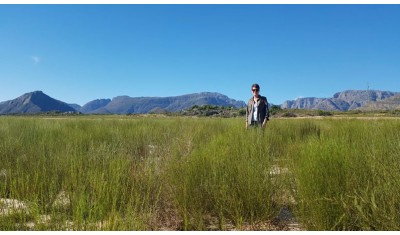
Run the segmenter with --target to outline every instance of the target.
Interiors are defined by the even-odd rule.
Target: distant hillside
[[[168,97],[137,97],[121,96],[113,98],[108,104],[95,110],[91,111],[87,113],[108,114],[112,113],[115,114],[139,114],[144,113],[165,111],[170,112],[174,112],[191,108],[195,105],[207,105],[230,106],[238,108],[246,106],[243,101],[237,101],[219,93],[207,92],[203,92],[201,93],[189,94],[180,96]]]
[[[67,104],[74,109],[79,112],[82,107],[80,105],[76,104]]]
[[[294,100],[285,101],[281,106],[282,108],[297,109],[314,109],[330,111],[346,111],[351,110],[358,109],[369,103],[379,102],[387,99],[396,95],[400,93],[396,92],[387,91],[369,90],[348,90],[336,93],[330,98],[314,98],[316,97],[301,98]]]
[[[33,92],[27,93],[15,99],[3,102],[0,103],[0,114],[22,114],[35,113],[55,111],[64,112],[73,112],[77,111],[69,105],[61,101],[53,99],[45,94],[41,91],[35,91]]]

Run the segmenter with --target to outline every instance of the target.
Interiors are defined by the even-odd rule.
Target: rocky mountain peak
[[[304,98],[300,98],[296,100],[292,100],[286,101],[282,104],[281,108],[308,109],[315,109],[335,111],[346,111],[351,110],[358,109],[362,107],[368,103],[373,102],[382,101],[387,99],[400,93],[396,92],[375,90],[347,90],[335,93],[332,98],[316,98],[312,97]]]
[[[31,113],[48,112],[52,111],[67,112],[72,112],[77,111],[71,107],[67,104],[58,100],[52,98],[41,91],[33,91],[35,92],[30,92],[23,95],[15,99],[7,101],[0,103],[0,114],[12,114]]]

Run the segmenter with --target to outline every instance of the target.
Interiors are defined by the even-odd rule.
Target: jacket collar
[[[260,94],[256,99],[257,103],[258,102],[261,100],[262,96]],[[255,97],[254,98],[254,95],[251,99],[253,102]]]

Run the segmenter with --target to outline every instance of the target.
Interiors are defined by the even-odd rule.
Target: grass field
[[[288,208],[304,230],[400,230],[400,119],[336,119],[328,117],[317,119],[272,119],[264,132],[258,129],[245,130],[244,120],[240,119],[172,117],[85,116],[60,118],[34,117],[0,117],[0,230],[238,230],[273,229],[276,219],[282,208]]]

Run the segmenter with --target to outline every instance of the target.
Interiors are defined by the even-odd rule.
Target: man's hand
[[[262,124],[262,128],[265,128],[267,122],[267,118],[266,120],[265,118]]]

